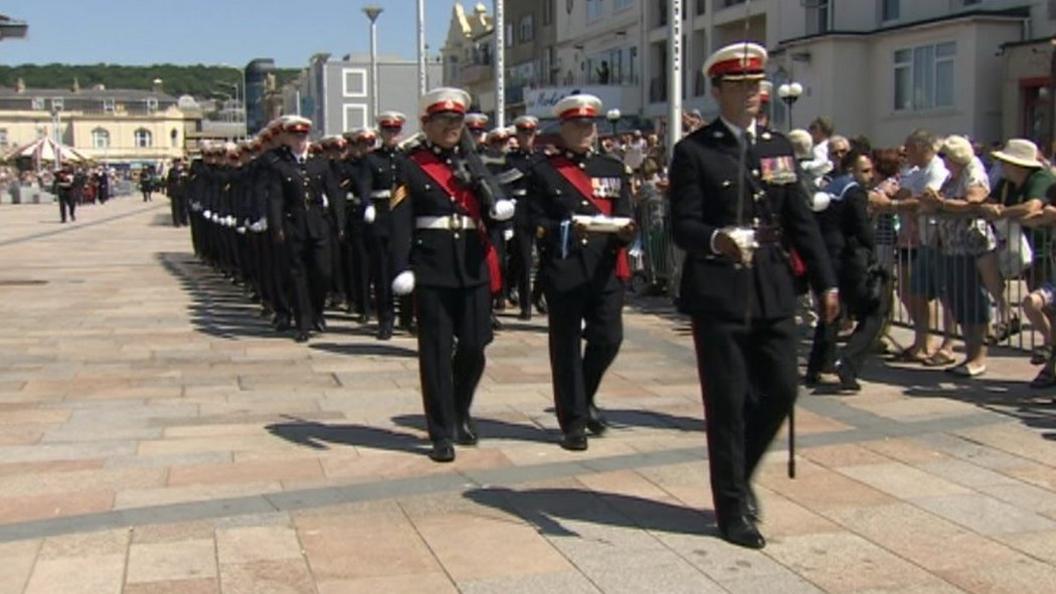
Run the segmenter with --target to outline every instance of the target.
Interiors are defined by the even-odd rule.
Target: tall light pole
[[[418,56],[418,77],[419,97],[423,96],[427,91],[426,56],[425,14],[425,0],[417,0],[417,22]]]
[[[669,158],[673,153],[674,147],[681,138],[682,129],[682,0],[668,0],[669,6],[668,22],[669,26],[668,39],[668,97],[669,103],[667,141],[667,154]]]
[[[505,128],[505,103],[504,58],[505,36],[504,9],[504,0],[494,0],[494,33],[495,47],[494,56],[495,78],[496,110],[496,128]]]
[[[371,82],[371,112],[367,120],[372,122],[379,112],[378,83],[377,46],[377,30],[376,23],[377,19],[383,11],[382,7],[375,5],[370,5],[363,8],[363,11],[370,21],[370,41],[371,45],[370,50]]]

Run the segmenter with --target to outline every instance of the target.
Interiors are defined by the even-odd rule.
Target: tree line
[[[21,78],[27,88],[70,89],[76,82],[83,91],[101,83],[108,89],[131,89],[148,90],[152,88],[154,79],[161,78],[163,91],[173,96],[190,95],[200,98],[233,94],[232,84],[237,83],[241,88],[242,70],[233,67],[201,64],[191,65],[162,64],[145,66],[132,66],[108,64],[78,65],[53,63],[44,65],[28,64],[13,66],[0,66],[0,87],[14,88]],[[294,79],[300,71],[296,69],[275,69],[277,86]]]

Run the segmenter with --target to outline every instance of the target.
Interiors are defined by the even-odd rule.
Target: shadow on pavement
[[[252,302],[240,288],[195,259],[192,254],[163,252],[155,255],[163,268],[179,281],[182,287],[192,297],[192,303],[189,307],[191,322],[198,331],[213,336],[230,339],[244,337],[267,338],[265,337],[286,338],[284,334],[275,332],[268,319],[259,317],[260,307]]]
[[[350,344],[328,343],[311,343],[310,348],[341,355],[369,355],[413,358],[417,357],[417,351],[409,348],[379,343],[377,344]]]
[[[265,426],[270,433],[293,443],[316,450],[328,450],[334,445],[352,446],[400,452],[424,454],[428,452],[429,446],[425,441],[412,434],[397,432],[381,428],[352,424],[329,424],[292,418],[290,422],[277,423]]]
[[[474,417],[478,434],[481,440],[494,439],[502,439],[555,444],[559,441],[560,434],[556,431],[552,431],[536,426],[485,418]],[[420,414],[408,414],[392,417],[392,421],[398,426],[426,431],[426,421],[424,416]]]
[[[713,512],[638,497],[570,488],[550,488],[515,490],[506,488],[482,488],[464,492],[464,497],[478,504],[500,510],[523,519],[536,527],[542,534],[550,536],[581,536],[575,530],[562,524],[562,520],[678,534],[705,536],[718,536]]]

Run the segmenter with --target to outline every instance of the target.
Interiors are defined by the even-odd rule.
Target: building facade
[[[506,120],[510,121],[519,115],[527,113],[526,95],[530,96],[532,90],[556,85],[559,77],[556,53],[556,0],[540,0],[533,2],[505,2],[505,41],[506,73],[505,88]]]
[[[159,87],[152,91],[91,89],[85,90],[27,89],[20,86],[13,89],[0,89],[0,150],[7,151],[45,137],[56,139],[97,162],[116,165],[159,164],[184,155],[186,138],[199,128],[202,116],[195,101],[189,97],[177,98],[162,92]]]
[[[473,109],[494,118],[496,107],[494,60],[494,22],[483,2],[476,4],[472,12],[468,14],[460,2],[454,2],[446,40],[440,52],[443,65],[442,79],[445,85],[461,88],[470,93],[473,103]],[[515,3],[508,3],[504,6],[510,7]],[[506,62],[508,72],[510,62]]]
[[[371,69],[369,56],[346,56],[341,60],[332,60],[328,54],[318,54],[312,58],[301,80],[288,87],[283,93],[289,101],[285,113],[297,113],[313,121],[313,137],[338,134],[360,127],[374,127],[371,111]],[[418,132],[418,120],[415,116],[418,108],[418,62],[382,56],[378,58],[378,107],[380,111],[395,110],[408,115],[404,133],[410,135]],[[442,65],[438,62],[429,62],[426,67],[427,85],[437,86],[442,76]]]

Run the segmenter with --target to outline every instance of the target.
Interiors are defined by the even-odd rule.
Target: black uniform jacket
[[[329,226],[328,217],[331,213],[323,208],[325,194],[337,226],[338,232],[343,233],[345,221],[344,208],[344,194],[341,190],[328,160],[317,156],[310,156],[300,165],[289,150],[270,152],[265,156],[271,173],[271,180],[268,186],[268,193],[272,220],[285,221],[290,233],[299,239],[310,237],[314,239],[325,237]]]
[[[796,293],[786,247],[793,246],[805,261],[812,287],[819,292],[837,287],[833,271],[802,185],[798,181],[800,174],[791,145],[783,135],[763,127],[756,129],[756,142],[748,150],[744,169],[739,171],[740,141],[719,118],[712,123],[692,133],[676,145],[670,169],[671,216],[675,243],[686,251],[678,308],[685,313],[729,320],[758,319],[776,320],[794,315]],[[744,183],[743,223],[748,226],[779,228],[780,238],[765,240],[756,252],[752,267],[739,267],[731,260],[712,251],[711,240],[717,229],[738,224],[738,183]]]
[[[589,197],[584,195],[558,171],[555,164],[561,159],[566,159],[582,169],[591,179],[597,199],[612,201],[611,217],[631,217],[633,213],[630,182],[626,167],[615,157],[593,153],[579,155],[565,151],[554,153],[536,161],[531,171],[529,186],[531,216],[541,255],[541,281],[545,287],[558,291],[568,291],[588,282],[601,280],[607,283],[619,282],[614,275],[618,251],[627,245],[611,233],[593,233],[583,240],[576,240],[570,223],[563,231],[562,223],[571,221],[573,215],[596,215],[602,213]]]
[[[535,233],[535,229],[532,223],[530,206],[532,199],[530,183],[530,173],[540,159],[546,157],[540,152],[526,152],[519,150],[509,152],[506,159],[509,166],[521,172],[522,176],[509,184],[509,194],[511,198],[516,200],[516,208],[512,226],[519,232]]]
[[[390,192],[389,196],[382,198],[375,199],[368,196],[360,208],[365,210],[366,206],[372,203],[375,207],[375,221],[369,225],[371,233],[378,237],[389,237],[391,232],[390,207],[391,191],[399,185],[401,178],[401,171],[404,160],[403,154],[397,150],[381,147],[368,154],[364,160],[365,170],[369,176],[369,183],[371,192]]]
[[[414,271],[416,285],[448,288],[473,287],[488,283],[490,279],[486,261],[486,252],[482,229],[449,230],[443,229],[416,229],[416,218],[421,217],[441,217],[457,214],[465,216],[469,214],[416,163],[413,156],[419,151],[432,151],[452,172],[461,156],[454,150],[443,150],[427,143],[411,151],[403,163],[403,182],[394,193],[392,201],[392,239],[391,244],[393,268],[396,273],[408,270]],[[479,211],[484,212],[482,204]]]

